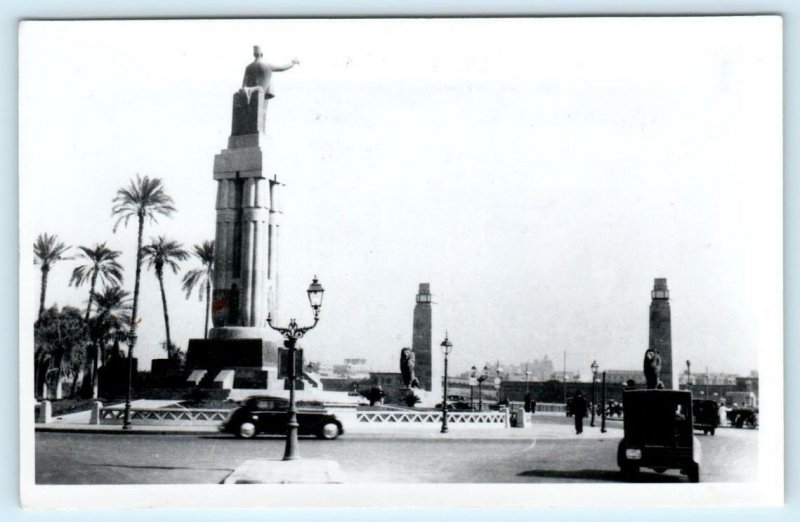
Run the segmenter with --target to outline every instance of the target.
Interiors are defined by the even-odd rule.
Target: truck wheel
[[[340,435],[341,431],[339,427],[336,423],[332,422],[328,422],[321,427],[318,437],[325,440],[334,440]]]
[[[693,462],[690,466],[688,472],[688,478],[691,483],[699,483],[699,465]]]
[[[711,436],[714,436],[715,434],[715,428],[711,428],[710,432]]]
[[[247,439],[254,438],[256,434],[256,428],[254,424],[250,422],[243,422],[239,427],[236,434],[240,438]]]

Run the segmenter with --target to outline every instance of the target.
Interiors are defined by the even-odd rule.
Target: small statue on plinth
[[[661,358],[658,352],[652,348],[648,348],[646,351],[643,363],[643,371],[645,376],[647,389],[663,389],[664,386],[660,379],[661,363]]]
[[[419,387],[419,382],[414,373],[415,361],[415,356],[413,351],[410,348],[406,347],[401,350],[400,359],[400,369],[403,385],[405,388]]]

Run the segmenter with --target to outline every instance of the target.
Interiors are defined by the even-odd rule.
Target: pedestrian
[[[583,432],[583,420],[587,412],[587,403],[581,391],[577,390],[572,401],[572,409],[575,421],[576,434],[579,435]]]

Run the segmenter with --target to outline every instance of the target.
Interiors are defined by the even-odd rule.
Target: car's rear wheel
[[[714,436],[715,434],[715,428],[711,428],[710,432],[711,436]]]
[[[320,439],[330,440],[334,440],[340,435],[341,431],[340,427],[336,423],[332,422],[328,422],[323,425],[320,430],[319,435]]]
[[[256,433],[256,428],[254,424],[250,422],[243,422],[239,427],[237,431],[237,435],[239,438],[248,439],[255,437]]]
[[[688,478],[691,483],[699,483],[699,465],[693,462],[689,467],[688,472]]]

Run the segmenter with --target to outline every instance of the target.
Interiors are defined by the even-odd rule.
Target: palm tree
[[[88,323],[93,302],[93,298],[98,280],[105,285],[121,285],[123,280],[122,267],[116,260],[122,252],[107,248],[105,242],[91,247],[79,246],[79,256],[89,261],[88,263],[74,268],[70,281],[71,286],[80,287],[87,281],[90,283],[88,303],[85,318]]]
[[[36,378],[37,386],[46,384],[49,379],[55,382],[56,398],[61,398],[61,386],[63,378],[70,375],[77,377],[74,368],[80,365],[85,357],[86,335],[86,325],[79,310],[71,307],[65,307],[59,311],[55,306],[43,312],[34,327],[34,335]],[[47,398],[47,393],[43,392],[43,398]]]
[[[130,308],[128,296],[131,294],[116,285],[111,286],[104,286],[103,291],[99,293],[93,293],[93,298],[97,305],[96,315],[89,320],[89,335],[91,340],[93,351],[91,355],[92,363],[92,388],[93,398],[98,398],[98,371],[101,360],[105,365],[105,348],[109,342],[123,340],[125,336],[125,330],[130,327],[130,318],[129,314]]]
[[[205,296],[205,317],[204,338],[207,338],[208,332],[209,320],[210,300],[213,277],[214,263],[214,240],[194,245],[193,255],[201,261],[201,268],[192,269],[185,274],[183,278],[183,288],[186,293],[186,298],[188,299],[195,287],[199,287],[198,292],[198,298],[202,301]]]
[[[168,216],[175,212],[172,199],[164,190],[162,179],[157,178],[151,179],[147,176],[142,177],[137,174],[136,180],[131,180],[129,186],[118,190],[113,201],[112,215],[117,216],[113,231],[121,224],[126,225],[131,218],[136,217],[138,225],[135,274],[135,279],[129,338],[129,348],[128,352],[129,368],[128,389],[123,427],[128,429],[130,416],[130,402],[133,361],[133,354],[136,337],[137,313],[141,274],[142,250],[142,242],[145,219],[156,223],[156,216],[161,215]]]
[[[57,235],[52,235],[45,233],[38,236],[34,244],[34,264],[41,264],[41,283],[40,302],[38,318],[41,318],[45,310],[44,306],[49,272],[53,264],[60,260],[67,259],[64,254],[70,247],[59,241]]]
[[[171,342],[168,311],[163,279],[164,268],[168,267],[172,269],[173,273],[177,274],[178,270],[178,262],[187,259],[190,255],[183,249],[181,244],[175,241],[166,239],[164,236],[160,236],[156,239],[153,239],[151,243],[143,248],[144,258],[148,264],[148,268],[153,268],[159,283],[161,294],[165,324],[166,336],[166,347],[168,360],[173,358],[173,346]]]
[[[105,242],[90,247],[79,246],[79,257],[86,259],[88,263],[74,267],[69,284],[77,287],[82,286],[85,282],[89,282],[89,298],[84,321],[89,322],[94,295],[98,279],[102,282],[104,286],[109,284],[120,285],[123,279],[122,268],[116,259],[121,255],[120,251],[112,250],[107,247]],[[94,373],[93,356],[85,359],[85,377],[82,392],[88,394],[91,383],[95,382]],[[95,348],[92,344],[89,348]]]

